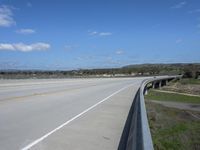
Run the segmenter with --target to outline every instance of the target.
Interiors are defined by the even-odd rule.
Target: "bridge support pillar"
[[[166,81],[166,85],[170,84],[169,83],[167,79]]]
[[[152,88],[155,89],[155,82],[152,82]]]
[[[159,81],[159,85],[158,88],[160,89],[162,86],[162,81]]]
[[[144,90],[144,95],[147,95],[148,94],[148,90],[147,86]]]

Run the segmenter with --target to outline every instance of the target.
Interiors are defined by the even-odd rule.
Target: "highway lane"
[[[30,81],[24,80],[18,80],[18,83],[15,82],[17,82],[16,80],[13,84],[7,83],[1,83],[1,80],[0,83],[0,101],[3,100],[11,99],[21,97],[25,97],[30,96],[47,93],[59,92],[65,90],[77,88],[82,88],[86,86],[93,86],[102,84],[108,84],[112,82],[114,82],[114,80],[112,79],[107,83],[107,79],[101,80],[103,79],[96,79],[96,81],[94,83],[92,79],[85,79],[79,80],[81,79],[73,80],[75,79],[68,80],[70,79],[65,80],[61,80],[61,79],[57,81],[53,80],[54,81],[43,80],[40,82],[37,80],[33,82],[31,79]],[[6,81],[2,80],[3,81],[5,82]],[[8,80],[9,82],[11,81],[9,80]]]
[[[129,109],[136,91],[144,78],[122,78],[116,79],[70,79],[48,80],[29,80],[4,81],[0,81],[0,143],[1,149],[9,150],[26,148],[26,146],[47,134],[66,122],[80,114],[92,106],[99,104],[78,118],[76,118],[61,128],[57,131],[31,147],[34,149],[49,149],[53,148],[60,149],[83,149],[84,144],[86,149],[93,149],[97,142],[105,142],[105,139],[114,139],[112,140],[106,140],[106,143],[102,143],[103,147],[97,146],[100,148],[106,147],[110,149],[115,149],[118,144]],[[98,134],[94,133],[99,129],[96,129],[99,123],[101,124],[102,128]],[[111,133],[109,138],[103,135],[105,133]],[[81,143],[80,147],[77,147],[76,141]],[[105,99],[107,101],[97,104]],[[83,143],[83,139],[89,139]],[[98,138],[104,136],[103,140]],[[58,142],[58,141],[62,141],[62,144]],[[86,136],[88,132],[89,137]],[[120,91],[117,94],[116,91]],[[93,123],[90,122],[92,119]]]

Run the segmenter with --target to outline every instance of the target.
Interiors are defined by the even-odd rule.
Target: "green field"
[[[196,118],[195,118],[188,113],[188,111],[165,107],[159,104],[154,103],[149,101],[146,101],[146,105],[149,123],[153,141],[154,147],[155,150],[199,150],[200,148],[200,120]],[[189,111],[192,113],[196,115],[200,115],[200,113],[199,112],[195,112]]]
[[[200,97],[194,96],[190,96],[179,94],[171,93],[167,93],[155,91],[151,89],[150,91],[149,89],[148,95],[145,95],[145,99],[153,100],[166,101],[184,102],[187,103],[196,103],[196,104],[200,103]]]

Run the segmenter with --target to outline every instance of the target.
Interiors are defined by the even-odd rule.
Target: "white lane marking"
[[[122,91],[127,88],[133,85],[133,84],[126,86],[115,92],[102,100],[95,104],[90,107],[74,117],[64,123],[53,130],[49,132],[43,136],[34,141],[23,148],[20,150],[28,150],[32,147],[40,142],[52,134],[68,124],[74,120],[78,118],[92,109],[98,105],[109,99],[111,97]]]

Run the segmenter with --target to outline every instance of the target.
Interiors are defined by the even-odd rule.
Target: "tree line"
[[[48,71],[40,70],[4,70],[0,71],[0,78],[52,78],[58,78],[77,77],[89,77],[104,76],[106,75],[110,77],[121,76],[119,75],[130,76],[142,76],[163,75],[171,75],[182,74],[187,78],[198,78],[200,75],[200,64],[141,64],[139,65],[130,65],[118,68],[112,68],[92,69],[86,69],[70,70],[66,71],[62,70],[52,70]]]

